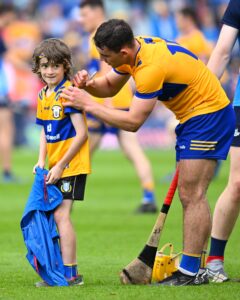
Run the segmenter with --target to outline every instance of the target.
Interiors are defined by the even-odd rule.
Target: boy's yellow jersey
[[[126,83],[120,91],[115,96],[111,98],[111,103],[113,107],[123,109],[129,108],[132,98],[133,95],[131,87],[129,83]],[[89,41],[90,47],[89,49],[90,55],[89,71],[91,75],[94,71],[98,71],[98,73],[95,77],[103,75],[101,72],[100,67],[100,59],[99,54],[93,41],[92,36],[90,36],[90,43]],[[104,99],[95,97],[93,98],[99,103],[104,103]]]
[[[182,123],[195,116],[209,113],[217,111],[227,106],[230,102],[216,77],[204,64],[196,55],[174,42],[169,42],[159,38],[145,37],[136,37],[139,44],[139,50],[137,54],[134,66],[124,65],[114,69],[118,74],[129,74],[133,76],[136,86],[136,90],[135,95],[139,98],[147,100],[157,97],[168,108],[175,114],[177,119]]]
[[[46,93],[47,87],[44,87],[39,93],[38,98],[36,123],[43,126],[47,143],[47,153],[49,168],[50,169],[62,158],[69,148],[76,134],[75,130],[70,118],[70,113],[84,113],[80,111],[69,107],[63,107],[62,103],[63,99],[59,97],[62,89],[71,85],[70,81],[63,80],[55,89],[53,93],[47,98]],[[65,177],[90,173],[89,145],[87,140],[82,146],[74,157],[64,170],[61,177]],[[86,123],[85,114],[84,116],[85,121]]]

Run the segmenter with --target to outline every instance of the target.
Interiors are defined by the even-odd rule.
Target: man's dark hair
[[[85,0],[81,1],[81,2],[79,6],[81,8],[85,8],[83,7],[89,6],[93,8],[99,7],[103,9],[104,11],[104,4],[102,0]]]
[[[93,39],[94,39],[95,44],[98,48],[102,49],[106,47],[110,50],[115,52],[119,52],[123,46],[129,46],[130,48],[133,47],[134,43],[134,37],[133,32],[131,28],[128,24],[128,23],[123,20],[119,19],[112,19],[103,23],[99,26]]]
[[[41,80],[42,78],[39,70],[40,66],[40,62],[41,58],[46,57],[49,63],[52,64],[63,64],[65,71],[65,77],[70,80],[70,77],[72,69],[71,54],[70,50],[66,44],[60,40],[55,38],[51,38],[43,41],[35,48],[32,58],[32,69],[33,73],[37,73]]]

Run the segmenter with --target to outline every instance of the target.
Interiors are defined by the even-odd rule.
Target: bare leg
[[[4,171],[6,171],[11,172],[12,166],[11,164],[12,154],[13,143],[14,129],[11,109],[7,108],[1,108],[0,111],[0,156],[2,159],[2,167]]]
[[[240,206],[240,148],[236,147],[231,147],[230,152],[230,156],[231,160],[230,165],[230,172],[228,184],[223,192],[220,196],[218,200],[214,211],[213,218],[212,237],[222,240],[228,240],[229,237],[233,229],[239,214]]]
[[[178,187],[180,199],[182,203],[183,209],[184,224],[183,222],[184,247],[183,251],[192,254],[201,254],[204,247],[204,244],[209,234],[211,226],[211,219],[209,206],[206,197],[207,188],[213,176],[216,165],[216,161],[212,160],[197,160],[181,160],[179,164],[179,182]]]
[[[74,201],[68,200],[63,200],[62,204],[55,210],[54,215],[55,220],[57,225],[60,237],[60,243],[62,255],[63,262],[65,265],[68,264],[75,264],[77,263],[76,252],[76,237],[75,233],[70,217],[71,210],[73,202]]]
[[[97,149],[98,148],[102,138],[102,135],[98,133],[91,133],[93,132],[89,133],[89,140],[90,148],[90,152],[91,158],[93,154]]]
[[[122,149],[125,155],[133,164],[136,171],[138,177],[141,183],[142,187],[147,186],[150,182],[152,185],[154,181],[153,176],[152,169],[149,161],[141,147],[137,138],[137,137],[136,133],[120,130],[119,137],[119,142]]]

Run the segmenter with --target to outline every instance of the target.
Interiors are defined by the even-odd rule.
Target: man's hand
[[[68,106],[73,107],[80,110],[84,110],[85,109],[87,105],[93,101],[88,93],[78,88],[70,86],[62,91],[60,97],[64,98],[67,101],[63,101],[63,106]]]

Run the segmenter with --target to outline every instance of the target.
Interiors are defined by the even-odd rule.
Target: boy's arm
[[[40,142],[39,151],[39,155],[37,164],[33,167],[33,173],[36,174],[35,168],[37,167],[44,168],[47,154],[47,146],[46,139],[45,135],[44,128],[42,128],[40,136]]]
[[[85,124],[83,115],[79,113],[71,113],[70,116],[71,120],[76,132],[76,136],[74,137],[71,145],[67,151],[57,164],[50,170],[47,176],[47,184],[52,184],[59,180],[61,177],[63,171],[66,166],[73,158],[87,139],[88,135],[87,134],[87,129],[86,124]]]

